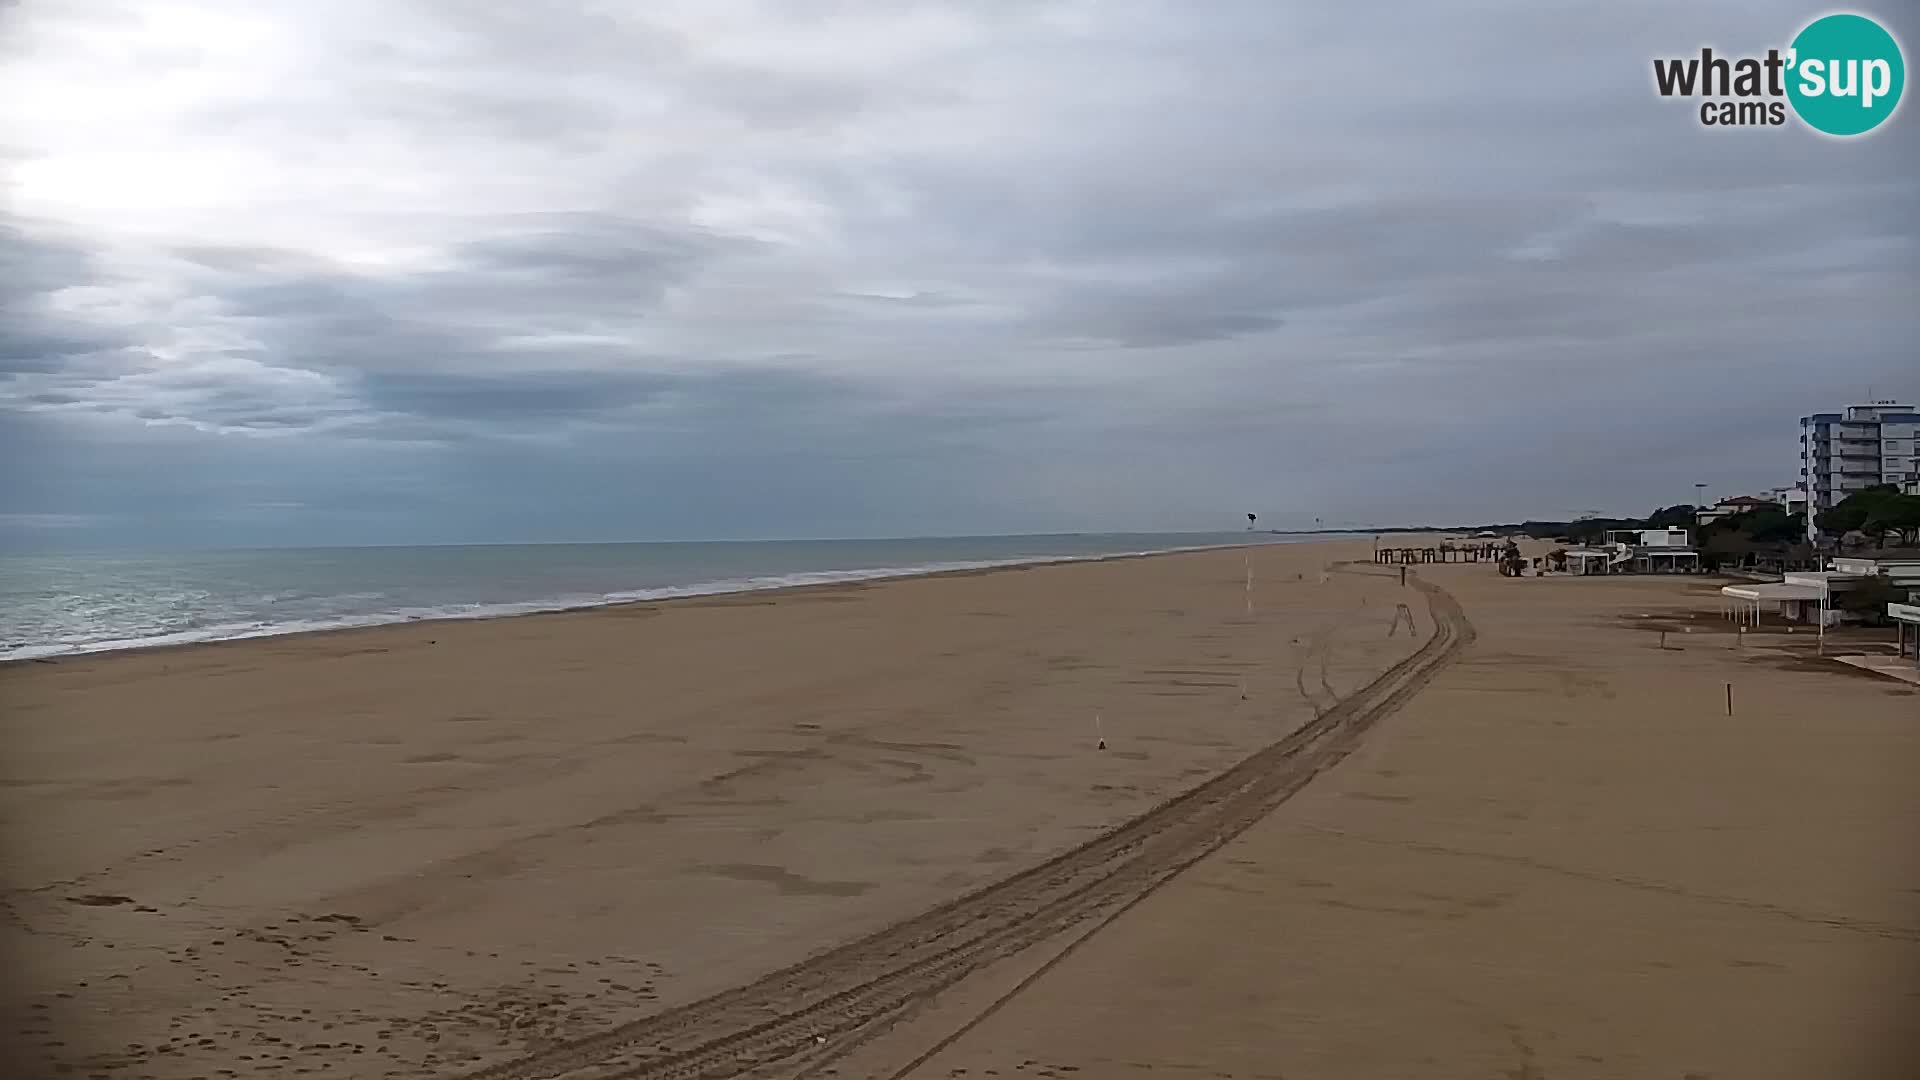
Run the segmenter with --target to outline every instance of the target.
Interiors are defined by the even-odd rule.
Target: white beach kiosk
[[[1725,586],[1721,588],[1723,617],[1735,620],[1745,627],[1762,625],[1764,611],[1775,611],[1784,622],[1813,623],[1821,620],[1827,592],[1823,585],[1783,582],[1777,583],[1756,583]]]
[[[1843,571],[1785,573],[1782,581],[1773,583],[1751,583],[1722,586],[1723,615],[1744,625],[1760,626],[1766,613],[1775,613],[1782,622],[1834,625],[1838,618],[1831,605],[1833,594],[1845,591],[1866,575]]]

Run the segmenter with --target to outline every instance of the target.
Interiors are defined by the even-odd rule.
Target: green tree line
[[[1903,547],[1920,546],[1920,495],[1904,495],[1894,485],[1876,485],[1848,496],[1835,506],[1816,515],[1815,524],[1822,532],[1837,535],[1858,531],[1872,537],[1878,547],[1884,547],[1890,537]]]

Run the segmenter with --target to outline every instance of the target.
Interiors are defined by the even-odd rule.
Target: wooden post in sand
[[[1732,686],[1730,682],[1725,684],[1726,702],[1726,713],[1729,717],[1733,716],[1733,707]]]

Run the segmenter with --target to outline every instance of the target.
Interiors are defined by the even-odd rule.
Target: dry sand
[[[1321,570],[1371,549],[1359,541],[1122,560],[463,623],[422,624],[12,665],[0,670],[0,802],[8,838],[7,953],[27,992],[14,1034],[26,1067],[119,1077],[448,1075],[499,1063],[715,993],[881,929],[1073,847],[1295,730],[1411,652],[1434,629],[1422,603],[1394,580]],[[1392,624],[1410,594],[1420,637]]]
[[[18,1034],[29,1065],[110,1077],[461,1075],[659,1080],[669,1077],[1773,1077],[1910,1075],[1891,1054],[1920,1006],[1920,694],[1897,683],[1803,658],[1808,639],[1771,636],[1742,647],[1712,618],[1712,588],[1698,579],[1500,579],[1489,565],[1424,568],[1412,588],[1372,565],[1320,571],[1370,550],[1365,542],[1169,556],[459,624],[428,624],[0,668],[11,885],[7,937],[29,983]],[[1419,638],[1394,624],[1406,602]]]
[[[1634,578],[1505,580],[1477,567],[1425,571],[1461,598],[1479,640],[1343,765],[1023,986],[1018,970],[940,1016],[938,1008],[846,1061],[842,1076],[1320,1077],[1711,1078],[1915,1077],[1920,1016],[1920,693],[1811,657],[1811,635],[1770,633],[1742,643],[1714,618],[1716,581]]]

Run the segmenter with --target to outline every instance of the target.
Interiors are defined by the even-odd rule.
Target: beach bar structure
[[[1785,622],[1818,624],[1823,609],[1829,626],[1840,622],[1840,613],[1833,608],[1832,597],[1847,591],[1864,579],[1864,575],[1835,571],[1787,573],[1780,583],[1744,583],[1722,587],[1723,615],[1744,625],[1761,625],[1764,615],[1772,613]]]
[[[1375,549],[1374,560],[1377,564],[1470,563],[1485,561],[1499,561],[1501,544],[1495,543],[1461,544],[1444,543],[1433,547],[1383,547]]]
[[[1563,553],[1569,573],[1576,575],[1600,575],[1614,572],[1614,566],[1625,561],[1629,557],[1629,553],[1611,548],[1570,548]]]
[[[1897,655],[1902,658],[1912,658],[1920,667],[1920,603],[1889,603],[1886,614],[1894,621],[1897,633]],[[1920,600],[1920,595],[1910,596],[1909,600]]]
[[[1891,559],[1841,556],[1831,559],[1831,567],[1833,571],[1860,577],[1879,575],[1886,578],[1895,589],[1920,590],[1920,560],[1908,558],[1895,558]]]
[[[1721,589],[1723,617],[1733,620],[1744,626],[1760,626],[1767,612],[1775,613],[1784,621],[1798,623],[1816,623],[1822,604],[1823,590],[1819,585],[1782,583],[1757,583],[1725,586]]]
[[[1696,573],[1700,567],[1700,557],[1698,551],[1688,548],[1654,548],[1638,550],[1629,561],[1632,573]]]
[[[1682,528],[1608,531],[1605,545],[1566,549],[1563,553],[1569,572],[1576,575],[1590,575],[1632,573],[1691,573],[1700,570],[1700,554],[1691,546],[1688,531]]]

